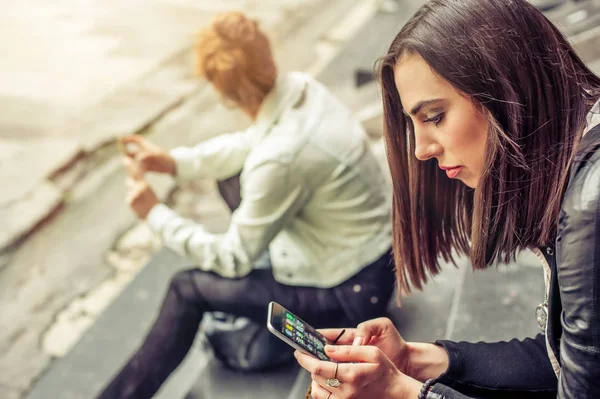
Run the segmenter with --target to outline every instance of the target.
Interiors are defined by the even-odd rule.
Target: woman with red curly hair
[[[189,148],[177,148],[168,152],[138,137],[126,138],[141,149],[126,160],[134,178],[130,181],[129,204],[135,213],[147,222],[169,248],[194,261],[197,267],[176,274],[172,280],[158,317],[142,345],[100,397],[107,399],[130,398],[150,398],[187,354],[205,313],[217,311],[248,318],[265,326],[268,302],[275,301],[290,309],[314,326],[353,324],[382,314],[393,291],[394,275],[391,263],[391,212],[390,191],[378,161],[369,148],[364,130],[348,109],[332,96],[325,87],[303,73],[278,74],[267,37],[259,30],[256,23],[239,13],[228,13],[218,17],[201,35],[197,46],[198,72],[209,81],[225,100],[242,108],[254,121],[246,131],[223,135]],[[145,171],[168,173],[180,180],[203,178],[230,179],[241,173],[241,201],[230,194],[227,203],[235,209],[227,232],[220,235],[210,234],[199,224],[183,218],[159,202],[142,176]],[[257,268],[256,264],[267,249],[270,268]]]

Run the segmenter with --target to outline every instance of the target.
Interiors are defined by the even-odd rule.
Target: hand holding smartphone
[[[141,149],[140,145],[135,142],[130,140],[126,140],[124,136],[117,136],[116,140],[119,151],[125,156],[130,157],[134,157],[136,153],[140,151]]]
[[[302,352],[313,356],[321,360],[328,361],[332,361],[325,353],[324,346],[333,343],[326,338],[314,328],[285,308],[276,302],[270,302],[268,309],[268,316],[267,327],[273,334],[294,348]]]
[[[177,175],[177,166],[175,160],[171,157],[169,153],[150,141],[138,135],[131,135],[129,136],[117,137],[117,144],[120,151],[123,155],[136,163],[142,173],[149,172],[153,172],[169,174],[173,176]]]

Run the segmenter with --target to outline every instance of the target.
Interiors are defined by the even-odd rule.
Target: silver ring
[[[328,378],[326,381],[326,385],[330,387],[335,388],[339,386],[340,385],[340,381],[336,378]]]

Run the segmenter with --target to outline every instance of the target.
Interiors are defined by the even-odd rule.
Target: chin
[[[477,188],[477,183],[478,183],[476,179],[461,179],[461,180],[466,186],[470,188],[475,189]]]

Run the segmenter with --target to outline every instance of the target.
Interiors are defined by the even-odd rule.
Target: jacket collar
[[[266,137],[284,112],[292,107],[299,101],[301,97],[307,82],[307,78],[302,74],[298,73],[286,73],[278,76],[275,85],[263,101],[260,108],[255,121],[251,127],[252,133],[252,144],[255,146]]]

